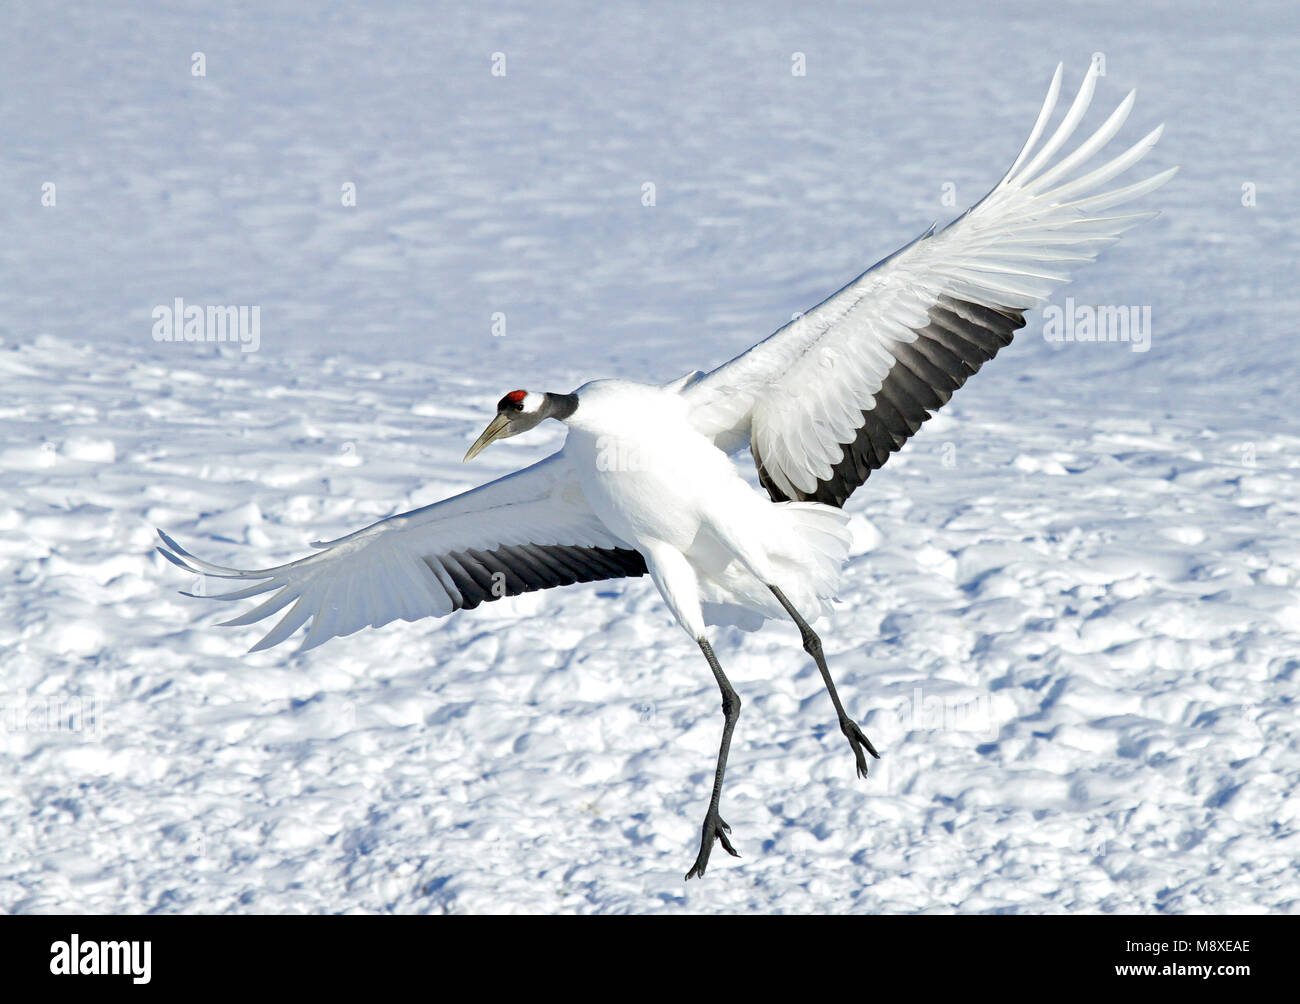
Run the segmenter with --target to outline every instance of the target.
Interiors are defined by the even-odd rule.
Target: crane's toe
[[[703,877],[708,863],[714,841],[720,842],[726,852],[735,858],[741,856],[733,847],[727,835],[731,829],[720,816],[711,813],[703,823],[701,845],[699,853],[695,862],[683,879],[688,880],[693,877]]]
[[[868,777],[868,763],[863,753],[864,748],[874,758],[879,759],[880,755],[858,725],[847,718],[841,725],[842,730],[849,742],[855,756],[857,775],[864,779]]]

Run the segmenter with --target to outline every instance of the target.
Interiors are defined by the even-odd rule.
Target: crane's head
[[[565,419],[577,409],[577,396],[573,395],[529,392],[524,390],[515,390],[504,396],[498,403],[496,416],[465,454],[464,462],[471,460],[492,442],[517,435],[534,427],[547,418]]]

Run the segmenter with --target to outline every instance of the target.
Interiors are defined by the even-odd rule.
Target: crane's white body
[[[571,464],[586,501],[604,526],[645,555],[650,574],[679,623],[694,638],[702,637],[707,622],[756,627],[764,617],[785,616],[768,586],[775,583],[810,618],[820,613],[834,593],[842,564],[850,549],[846,515],[842,511],[817,503],[773,502],[756,491],[741,475],[731,458],[692,425],[689,403],[674,389],[617,380],[600,380],[577,389],[581,407],[565,421],[570,429],[562,451]]]

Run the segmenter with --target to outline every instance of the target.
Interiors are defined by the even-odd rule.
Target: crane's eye
[[[521,413],[524,409],[523,403],[516,403],[514,406],[514,410]]]

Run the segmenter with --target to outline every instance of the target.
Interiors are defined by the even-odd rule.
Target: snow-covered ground
[[[1295,5],[1138,5],[1003,5],[995,16],[954,4],[750,9],[468,5],[461,8],[68,4],[6,11],[0,85],[0,905],[8,911],[810,911],[1199,912],[1300,909],[1300,427],[1295,420],[1296,294],[1300,34]],[[559,444],[558,425],[495,446],[469,467],[458,460],[504,390],[566,390],[595,375],[663,379],[726,359],[992,184],[1019,148],[1058,58],[1076,81],[1096,51],[1108,61],[1091,122],[1140,84],[1130,139],[1163,119],[1169,130],[1148,163],[1184,170],[1147,202],[1165,215],[1132,233],[1067,290],[1078,303],[1151,307],[1151,345],[1048,343],[1040,315],[850,502],[859,541],[836,615],[820,627],[843,698],[885,757],[863,783],[793,627],[719,634],[715,648],[744,699],[722,806],[743,860],[716,853],[704,882],[681,882],[695,851],[720,725],[714,680],[645,578],[531,594],[451,617],[359,633],[300,656],[287,647],[245,656],[258,630],[215,628],[231,608],[177,595],[198,584],[152,552],[157,525],[206,558],[244,565],[284,561],[385,514],[430,502],[542,456]],[[259,350],[154,341],[151,311],[176,300],[260,307]]]

